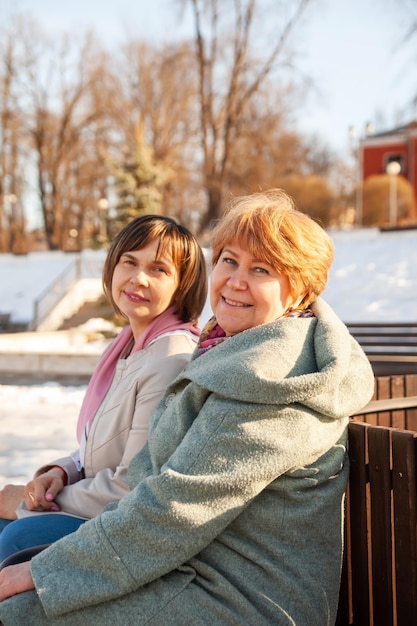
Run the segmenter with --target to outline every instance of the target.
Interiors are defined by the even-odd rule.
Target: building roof
[[[417,120],[413,120],[407,124],[385,131],[377,133],[373,133],[366,136],[365,141],[375,138],[389,137],[395,135],[404,134],[410,131],[417,131]]]

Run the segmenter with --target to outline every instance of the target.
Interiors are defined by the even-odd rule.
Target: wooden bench
[[[355,421],[363,421],[367,423],[375,425],[388,426],[405,430],[410,430],[417,431],[417,408],[413,407],[417,393],[417,374],[411,374],[388,376],[380,376],[375,379],[375,386],[374,395],[371,401],[361,415],[355,415]]]
[[[401,406],[404,413],[417,411],[417,396],[399,399],[374,400],[362,411],[360,416],[354,416],[349,425],[350,478],[346,501],[345,540],[345,550],[336,626],[411,626],[417,622],[417,432],[369,423],[362,421],[369,415],[374,418]]]
[[[404,323],[400,322],[393,322],[389,323],[347,323],[350,332],[358,341],[367,355],[374,369],[376,375],[383,374],[388,363],[393,373],[417,372],[417,322]]]

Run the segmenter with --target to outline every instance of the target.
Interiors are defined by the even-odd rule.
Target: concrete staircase
[[[98,318],[102,318],[110,321],[114,316],[113,308],[109,305],[104,295],[96,301],[85,302],[78,311],[64,320],[57,330],[66,330],[83,325],[91,319]]]

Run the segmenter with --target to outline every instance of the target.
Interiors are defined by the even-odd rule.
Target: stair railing
[[[33,317],[28,327],[29,332],[35,330],[39,325],[49,314],[52,310],[67,292],[71,283],[81,278],[81,258],[79,257],[72,262],[70,266],[66,268],[48,288],[34,301],[33,310]]]

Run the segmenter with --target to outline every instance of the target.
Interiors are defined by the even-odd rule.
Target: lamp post
[[[397,200],[397,177],[401,170],[401,166],[399,162],[395,161],[392,161],[387,164],[386,168],[386,172],[389,176],[390,185],[389,202],[389,223],[394,226],[397,222],[398,205]]]
[[[356,141],[356,129],[353,125],[349,129],[349,133],[351,145],[351,150],[356,162],[355,165],[356,175],[355,173],[356,185],[355,183],[356,190],[355,194],[356,196],[355,201],[356,225],[361,228],[363,221],[363,175],[364,143],[365,139],[374,133],[373,123],[367,122],[365,126],[365,131],[364,136],[359,135],[358,139]]]

